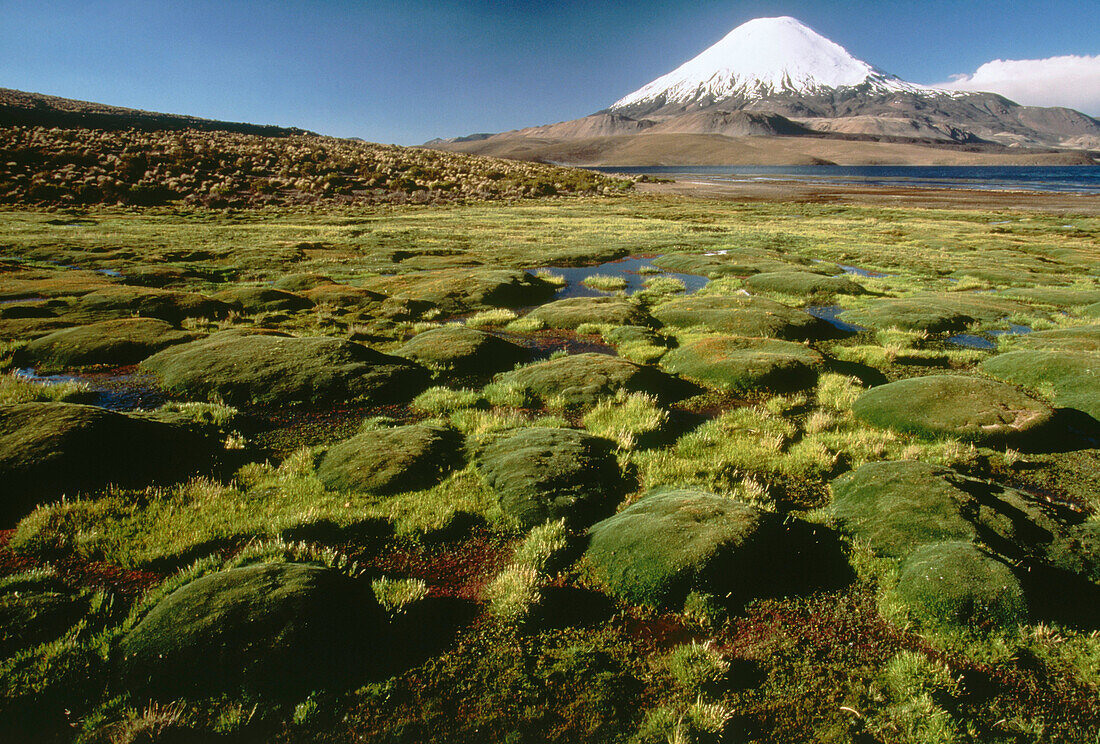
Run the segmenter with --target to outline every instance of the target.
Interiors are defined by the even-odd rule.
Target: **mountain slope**
[[[729,165],[1006,165],[1012,164],[1057,165],[1091,164],[1092,160],[1080,152],[1056,152],[981,146],[944,145],[938,146],[902,141],[870,141],[863,137],[843,136],[733,136],[693,133],[664,133],[651,130],[640,134],[567,139],[501,137],[475,142],[432,146],[442,149],[460,149],[464,152],[510,159],[571,164],[582,167],[603,167]]]
[[[663,140],[668,149],[655,151],[652,136],[644,146],[624,147],[618,138],[659,134],[779,137],[788,147],[792,164],[804,162],[807,157],[827,162],[838,149],[824,140],[864,140],[867,144],[861,155],[840,147],[843,163],[887,163],[899,150],[879,145],[903,143],[925,146],[924,162],[988,162],[991,155],[999,163],[1018,149],[1028,148],[1027,162],[1095,162],[1084,150],[1100,148],[1100,121],[1072,109],[1023,107],[997,94],[949,91],[910,83],[866,63],[791,17],[756,19],[743,24],[697,56],[590,117],[493,135],[431,141],[429,147],[574,164],[651,165],[679,154],[694,158],[677,164],[759,162],[745,147],[715,140],[715,153],[704,153],[697,138],[678,147],[673,139]],[[793,148],[796,138],[814,138],[812,145]],[[946,158],[934,150],[945,146],[952,150]],[[922,162],[907,152],[902,163]],[[618,160],[628,153],[643,160]],[[562,152],[585,157],[561,159]],[[959,155],[966,152],[975,154],[969,161]],[[751,158],[715,161],[716,157]],[[581,139],[585,147],[569,147]]]

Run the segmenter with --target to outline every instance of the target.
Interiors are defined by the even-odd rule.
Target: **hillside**
[[[160,205],[175,202],[219,208],[314,203],[416,203],[606,193],[629,187],[630,183],[579,170],[303,134],[275,136],[189,129],[149,131],[9,126],[0,129],[0,203],[73,205],[106,204]]]
[[[74,127],[111,130],[136,129],[151,131],[192,129],[204,131],[220,131],[269,136],[286,136],[312,133],[302,129],[214,120],[184,115],[146,111],[5,88],[0,88],[0,126],[36,126],[70,128]]]

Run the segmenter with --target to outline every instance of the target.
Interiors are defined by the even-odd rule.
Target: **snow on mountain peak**
[[[757,98],[776,93],[810,94],[824,89],[868,84],[881,91],[933,92],[928,88],[912,84],[881,71],[854,57],[843,48],[791,16],[753,19],[734,29],[717,43],[671,72],[657,79],[613,104],[611,110],[655,102],[672,103],[714,102],[733,97]]]

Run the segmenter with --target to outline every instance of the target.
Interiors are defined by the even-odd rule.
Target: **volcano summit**
[[[941,93],[903,81],[853,57],[843,48],[791,17],[754,19],[736,28],[720,41],[696,57],[613,104],[609,110],[632,114],[652,114],[669,107],[704,107],[722,104],[741,106],[751,101],[783,96],[809,96],[824,95],[841,88],[860,88],[865,94]]]
[[[1072,109],[1021,106],[997,94],[950,91],[911,83],[866,63],[792,17],[758,18],[739,26],[702,53],[595,114],[581,119],[498,134],[434,140],[428,146],[509,157],[588,165],[871,163],[961,163],[1003,162],[1091,163],[1100,145],[1100,121]]]

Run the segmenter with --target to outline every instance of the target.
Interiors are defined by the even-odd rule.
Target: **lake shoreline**
[[[760,202],[826,203],[923,208],[1018,210],[1067,214],[1100,215],[1100,199],[1092,194],[1033,191],[1005,191],[953,188],[882,186],[813,182],[795,180],[743,181],[714,180],[692,177],[667,183],[638,183],[635,188],[641,193],[668,194],[733,201]]]

